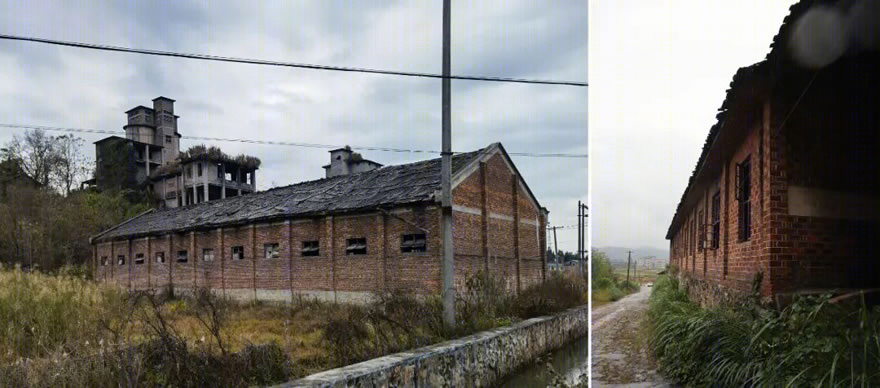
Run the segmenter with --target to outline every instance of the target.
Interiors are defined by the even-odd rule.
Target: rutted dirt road
[[[656,362],[651,355],[647,342],[645,331],[645,319],[647,319],[648,299],[651,291],[650,287],[643,285],[640,291],[616,302],[596,308],[591,314],[592,350],[591,387],[669,387],[673,386],[658,374]]]

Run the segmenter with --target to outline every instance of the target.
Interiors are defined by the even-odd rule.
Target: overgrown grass
[[[675,279],[663,276],[655,284],[650,301],[651,344],[665,375],[690,386],[771,387],[834,386],[880,386],[880,309],[867,307],[862,299],[861,305],[843,305],[829,303],[829,296],[801,297],[782,310],[766,309],[753,302],[744,302],[738,305],[704,309],[690,301]]]
[[[85,386],[175,387],[206,386],[240,387],[275,383],[304,376],[311,373],[488,329],[535,316],[554,313],[586,302],[586,287],[584,283],[556,277],[516,295],[503,289],[496,280],[482,275],[471,279],[457,302],[457,327],[452,330],[443,327],[440,300],[436,297],[417,297],[403,292],[391,292],[364,306],[325,303],[307,300],[280,304],[258,302],[244,303],[221,298],[203,289],[192,295],[174,298],[162,293],[127,292],[88,280],[72,271],[60,271],[69,275],[46,275],[14,269],[0,273],[0,387]]]
[[[350,306],[346,313],[329,322],[324,333],[324,337],[336,362],[343,365],[471,334],[533,317],[556,313],[569,308],[585,304],[587,300],[586,284],[558,275],[552,276],[543,283],[526,289],[517,295],[503,289],[497,279],[481,274],[469,280],[456,301],[456,327],[452,331],[443,326],[441,301],[437,297],[417,298],[405,293],[391,292],[381,296],[373,303],[367,306]]]

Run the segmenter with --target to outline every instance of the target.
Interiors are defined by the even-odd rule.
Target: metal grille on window
[[[301,256],[319,256],[319,241],[315,240],[311,241],[302,241]]]
[[[347,241],[346,255],[362,255],[367,253],[366,238],[350,238]]]
[[[414,252],[426,252],[426,236],[423,232],[419,234],[407,234],[402,236],[401,252],[405,253]]]

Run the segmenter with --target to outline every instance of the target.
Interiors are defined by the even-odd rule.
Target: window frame
[[[145,263],[144,253],[137,253],[135,256],[134,260],[134,264],[139,265],[141,265]]]
[[[367,248],[367,241],[365,237],[356,237],[352,238],[348,238],[347,241],[346,251],[346,255],[366,255],[368,251]]]
[[[155,259],[157,263],[164,264],[165,262],[164,251],[160,251],[155,253]]]
[[[187,263],[189,262],[188,257],[188,251],[186,250],[178,250],[176,260],[177,263]]]
[[[230,249],[230,255],[231,253],[230,259],[234,261],[243,260],[245,256],[243,246],[232,246]],[[236,254],[240,254],[238,258],[236,258]]]
[[[125,255],[117,255],[117,265],[125,265],[126,263],[126,259]]]
[[[721,205],[720,190],[715,192],[712,198],[711,207],[710,240],[710,248],[714,250],[720,248],[720,225],[721,221],[720,217],[721,209],[720,211]]]
[[[202,251],[202,261],[205,262],[213,262],[215,257],[214,256],[214,249],[212,248],[203,248]]]
[[[300,253],[302,257],[316,257],[320,256],[320,240],[305,240],[301,242],[301,248]],[[308,246],[313,245],[315,246]]]
[[[263,243],[264,251],[264,259],[276,259],[280,258],[280,243]],[[271,256],[270,253],[270,247],[271,249]]]
[[[751,177],[751,155],[744,158],[742,162],[736,164],[735,171],[735,197],[738,202],[738,238],[739,242],[749,241],[751,237],[751,190],[752,186]]]
[[[400,244],[401,253],[408,254],[415,254],[427,252],[427,233],[422,232],[420,233],[410,233],[401,235],[401,246]]]

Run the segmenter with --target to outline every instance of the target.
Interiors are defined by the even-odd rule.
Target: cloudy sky
[[[661,1],[623,0],[596,0],[590,2],[589,125],[590,129],[592,226],[591,240],[594,246],[650,246],[668,249],[665,233],[699,156],[703,144],[735,71],[763,59],[793,1],[714,1],[692,0]]]
[[[175,99],[181,134],[187,135],[344,145],[440,150],[440,80],[434,80],[221,63],[107,52],[0,40],[0,123],[113,130],[123,130],[126,110],[138,105],[151,106],[151,100],[160,95]],[[12,1],[0,6],[0,33],[139,48],[306,63],[436,73],[441,72],[441,1],[384,2],[368,1],[275,2],[238,1],[221,4],[206,1],[142,2],[98,2]],[[587,6],[585,1],[484,1],[453,2],[452,73],[457,74],[587,81]],[[509,152],[586,154],[587,150],[587,88],[453,81],[453,151],[470,151],[500,140]],[[513,157],[516,164],[541,203],[550,210],[551,224],[574,225],[577,200],[587,200],[587,164],[585,159]],[[260,190],[324,176],[322,166],[330,159],[325,149],[218,143],[228,153],[248,153],[264,161],[256,179]],[[421,154],[365,151],[363,156],[386,165],[420,160]],[[560,249],[575,250],[575,229],[559,231]],[[18,130],[0,129],[0,144],[5,144]],[[104,135],[80,135],[90,144]],[[196,144],[192,141],[182,141],[182,148]]]

